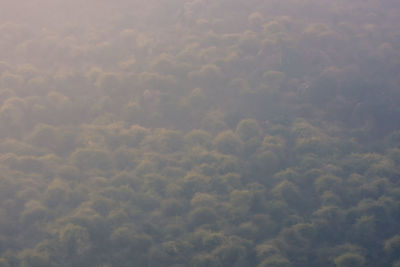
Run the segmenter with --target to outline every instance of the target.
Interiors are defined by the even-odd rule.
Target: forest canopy
[[[400,2],[392,0],[213,0],[154,0],[20,1],[2,0],[0,19],[0,267],[59,267],[90,266],[97,267],[166,266],[223,267],[400,266]]]

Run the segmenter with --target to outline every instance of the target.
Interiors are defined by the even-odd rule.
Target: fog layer
[[[44,0],[20,1],[2,0],[0,12],[0,267],[132,267],[180,266],[213,267],[400,266],[400,3],[393,0],[189,0],[108,1],[102,0]]]

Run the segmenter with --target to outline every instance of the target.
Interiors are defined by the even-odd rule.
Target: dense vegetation
[[[96,267],[167,266],[223,267],[400,266],[400,4],[395,0],[236,0],[60,1],[8,1],[0,12],[0,251],[0,267],[37,267],[92,266]]]

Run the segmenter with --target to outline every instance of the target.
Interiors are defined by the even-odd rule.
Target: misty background
[[[351,266],[400,266],[400,87],[400,4],[393,0],[284,0],[151,0],[143,1],[47,0],[18,1],[2,0],[0,12],[0,267],[62,267],[83,266],[106,267],[142,266],[254,267]]]

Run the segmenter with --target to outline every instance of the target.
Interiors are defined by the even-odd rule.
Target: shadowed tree
[[[334,262],[337,267],[358,267],[365,266],[365,262],[366,262],[364,257],[358,254],[352,253],[345,253],[334,259]]]

